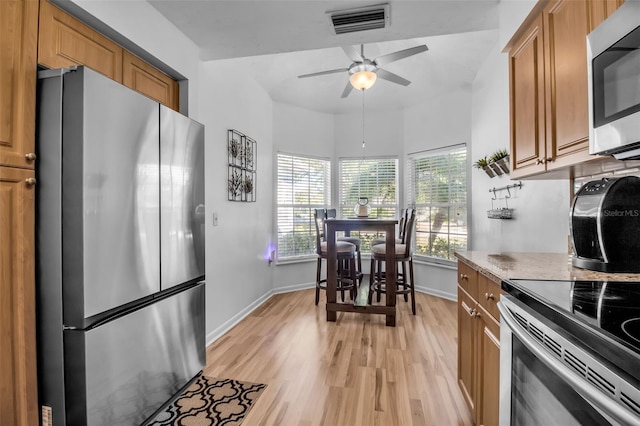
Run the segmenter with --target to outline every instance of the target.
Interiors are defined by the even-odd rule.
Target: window
[[[283,154],[278,152],[277,159],[277,247],[278,259],[283,259],[316,254],[316,234],[313,213],[314,209],[328,207],[331,199],[331,173],[330,160]]]
[[[466,249],[468,236],[467,231],[467,189],[466,178],[467,174],[466,145],[458,145],[447,148],[413,154],[408,157],[408,177],[409,205],[416,208],[416,255],[422,255],[440,259],[455,260],[453,251]]]
[[[398,207],[397,185],[398,167],[398,159],[386,158],[378,159],[369,158],[365,159],[346,159],[340,160],[339,169],[339,203],[342,217],[354,217],[354,208],[360,197],[367,197],[371,208],[370,217],[379,218],[395,218]],[[378,233],[361,233],[351,233],[361,239],[361,251],[366,251],[370,248],[369,243],[372,239],[378,237]]]

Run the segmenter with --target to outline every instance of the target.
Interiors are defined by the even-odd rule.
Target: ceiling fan
[[[369,88],[374,84],[377,77],[405,86],[408,86],[411,82],[398,75],[379,67],[395,61],[409,57],[428,50],[427,45],[422,45],[406,49],[383,55],[371,60],[364,56],[364,45],[360,45],[360,53],[352,46],[343,46],[342,48],[346,54],[353,62],[349,67],[330,70],[307,74],[299,75],[298,78],[304,78],[343,72],[347,71],[350,77],[350,81],[347,84],[341,96],[343,98],[347,97],[354,88],[365,90]]]

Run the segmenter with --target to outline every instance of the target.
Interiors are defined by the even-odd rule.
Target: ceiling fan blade
[[[387,64],[407,57],[412,56],[417,54],[428,50],[428,47],[425,45],[418,46],[380,56],[373,61],[378,66]]]
[[[338,73],[342,72],[346,72],[350,69],[348,68],[339,68],[341,69],[336,69],[324,71],[313,73],[303,75],[299,75],[298,78],[304,78],[318,76],[322,75]]]
[[[350,82],[351,81],[347,81],[347,85],[346,85],[344,90],[341,96],[341,98],[346,98],[351,92],[353,88],[353,87]]]
[[[344,51],[348,58],[352,60],[354,62],[363,62],[364,58],[363,59],[363,55],[360,54],[357,49],[352,46],[342,46],[343,51]],[[361,49],[363,49],[363,47],[361,44]]]
[[[392,82],[398,84],[405,86],[407,86],[412,83],[411,82],[398,75],[385,70],[380,68],[378,68],[376,73],[378,77]]]

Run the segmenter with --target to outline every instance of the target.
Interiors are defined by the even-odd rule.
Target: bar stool
[[[361,282],[363,276],[362,271],[361,252],[360,248],[361,246],[361,241],[358,237],[345,236],[335,238],[337,241],[341,241],[348,242],[355,245],[356,249],[357,265],[357,279]],[[326,217],[329,219],[337,217],[337,209],[326,209]]]
[[[336,248],[338,264],[337,279],[337,288],[341,293],[341,298],[343,302],[345,289],[349,291],[351,300],[355,300],[358,281],[356,267],[356,245],[345,241],[336,241]],[[320,290],[326,290],[326,278],[321,280],[322,259],[327,259],[327,244],[325,236],[326,230],[325,224],[326,214],[325,209],[314,209],[314,219],[316,230],[316,244],[317,262],[316,281],[315,304],[318,305],[319,301],[319,294]]]
[[[406,229],[407,219],[411,213],[412,209],[401,209],[400,214],[398,228],[398,235],[395,240],[397,244],[402,244],[404,237]],[[386,242],[385,238],[376,238],[371,241],[371,248],[377,245],[381,244],[385,244]],[[377,268],[380,269],[381,267],[380,262],[378,262]]]
[[[401,244],[395,243],[394,253],[389,254],[395,258],[395,261],[401,263],[402,273],[397,272],[396,289],[396,294],[403,294],[405,301],[408,301],[408,296],[411,295],[411,304],[413,316],[416,314],[415,301],[414,278],[414,274],[412,257],[413,253],[413,244],[415,229],[415,210],[411,209],[405,225],[405,230]],[[386,260],[388,254],[386,252],[386,244],[379,244],[372,247],[371,254],[371,270],[368,300],[371,304],[373,293],[376,293],[376,300],[379,302],[381,298],[381,294],[391,290],[386,288],[385,272],[381,271],[381,266]],[[409,269],[409,279],[408,281],[406,272],[407,262]]]

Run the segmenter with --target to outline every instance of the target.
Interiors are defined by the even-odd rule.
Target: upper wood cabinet
[[[61,68],[76,65],[86,65],[116,81],[122,82],[122,64],[123,50],[120,46],[70,15],[46,1],[41,1],[38,45],[38,63],[50,68]]]
[[[178,90],[178,83],[173,79],[150,65],[141,59],[125,50],[123,56],[123,84],[175,110],[179,110]]]
[[[38,424],[38,408],[36,362],[35,301],[34,228],[34,197],[35,172],[31,170],[0,166],[0,254],[0,334],[0,425],[30,426]],[[4,7],[5,0],[0,3]]]
[[[600,159],[588,154],[588,114],[586,38],[593,28],[619,7],[622,1],[600,0],[553,0],[538,2],[532,13],[510,44],[509,52],[511,145],[511,178],[520,178],[556,170],[567,170],[570,166]]]
[[[36,67],[38,12],[38,2],[34,0],[20,0],[6,1],[2,0],[0,4],[0,159],[0,165],[24,168],[34,168],[35,115]]]
[[[179,87],[177,81],[128,51],[90,27],[48,2],[43,0],[40,9],[40,22],[38,42],[38,63],[49,68],[59,68],[77,65],[85,65],[175,110],[179,110]]]
[[[546,157],[544,103],[544,66],[542,17],[538,17],[524,32],[522,37],[516,43],[509,54],[510,107],[511,137],[510,155],[511,165],[511,177],[515,178],[525,174],[539,173],[545,170],[543,161]]]

